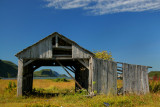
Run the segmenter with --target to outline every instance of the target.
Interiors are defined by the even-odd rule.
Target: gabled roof
[[[24,49],[16,54],[16,55],[14,56],[19,57],[17,56],[26,50],[34,46],[44,40],[52,36],[58,35],[60,37],[64,38],[68,41],[76,45],[85,51],[94,56],[94,54],[88,50],[80,46],[75,42],[69,39],[62,35],[57,32],[55,32],[46,37],[40,40],[34,44]]]

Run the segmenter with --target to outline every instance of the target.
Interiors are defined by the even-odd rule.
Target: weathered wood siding
[[[27,59],[32,58],[36,59],[37,58],[52,58],[52,39],[50,36],[49,38],[45,38],[47,39],[41,41],[33,46],[32,46],[29,48],[25,50],[17,56],[20,58]]]
[[[24,67],[24,60],[19,60],[18,63],[18,71],[17,86],[17,96],[21,96],[28,93],[32,91],[33,79],[33,67],[29,65],[28,65]]]
[[[136,65],[128,64],[124,63],[123,66],[123,92],[124,94],[127,93],[141,94],[145,94],[149,92],[148,76],[148,70],[147,66]]]
[[[117,93],[117,63],[112,61],[110,61],[99,59],[93,58],[92,60],[92,64],[90,68],[92,69],[90,69],[92,72],[92,91],[99,93],[109,94],[116,95]]]
[[[78,46],[74,44],[72,44],[72,58],[90,58],[90,54],[88,53],[84,50]]]

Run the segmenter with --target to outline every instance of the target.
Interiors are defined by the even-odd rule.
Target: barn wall
[[[33,67],[30,65],[28,65],[24,67],[24,60],[19,60],[18,63],[18,71],[17,86],[17,96],[22,96],[22,95],[30,93],[32,91],[33,79]]]
[[[72,58],[90,58],[90,54],[86,52],[86,51],[74,44],[72,44]]]
[[[36,58],[34,59],[39,58],[52,58],[52,37],[48,38],[45,38],[47,39],[43,40],[40,42],[31,47],[26,50],[25,50],[17,56],[20,58],[24,58],[25,59],[32,58]]]
[[[129,64],[125,64],[124,62],[123,67],[123,92],[124,94],[127,93],[141,94],[145,94],[149,92],[148,76],[148,70],[147,66],[135,65]]]
[[[99,93],[109,94],[116,95],[117,93],[117,63],[112,61],[110,61],[98,59],[94,58],[96,59],[92,59],[92,68],[91,66],[92,74],[92,91]]]

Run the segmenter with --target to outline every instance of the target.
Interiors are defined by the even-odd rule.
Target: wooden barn
[[[87,50],[80,46],[75,42],[56,32],[55,32],[34,44],[26,48],[15,55],[18,59],[18,63],[17,94],[19,96],[26,95],[24,94],[32,91],[33,79],[33,72],[38,68],[42,66],[60,66],[70,75],[68,71],[75,73],[75,78],[71,77],[75,80],[76,85],[75,87],[76,89],[80,89],[82,88],[87,89],[89,93],[94,92],[106,94],[111,94],[116,95],[117,93],[117,77],[118,73],[124,74],[123,75],[123,93],[129,93],[144,94],[148,92],[149,92],[148,79],[148,74],[147,72],[149,67],[147,66],[135,65],[104,60],[95,58],[93,53]],[[121,63],[121,67],[116,66]]]

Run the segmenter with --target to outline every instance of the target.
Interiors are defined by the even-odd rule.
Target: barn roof
[[[24,49],[16,54],[15,56],[18,57],[18,55],[22,53],[26,50],[27,50],[32,47],[44,40],[52,36],[58,35],[59,36],[66,39],[68,41],[76,45],[85,51],[94,56],[94,54],[88,50],[80,46],[74,41],[73,41],[62,35],[57,32],[55,32],[51,34],[44,38],[40,40],[34,44]]]

